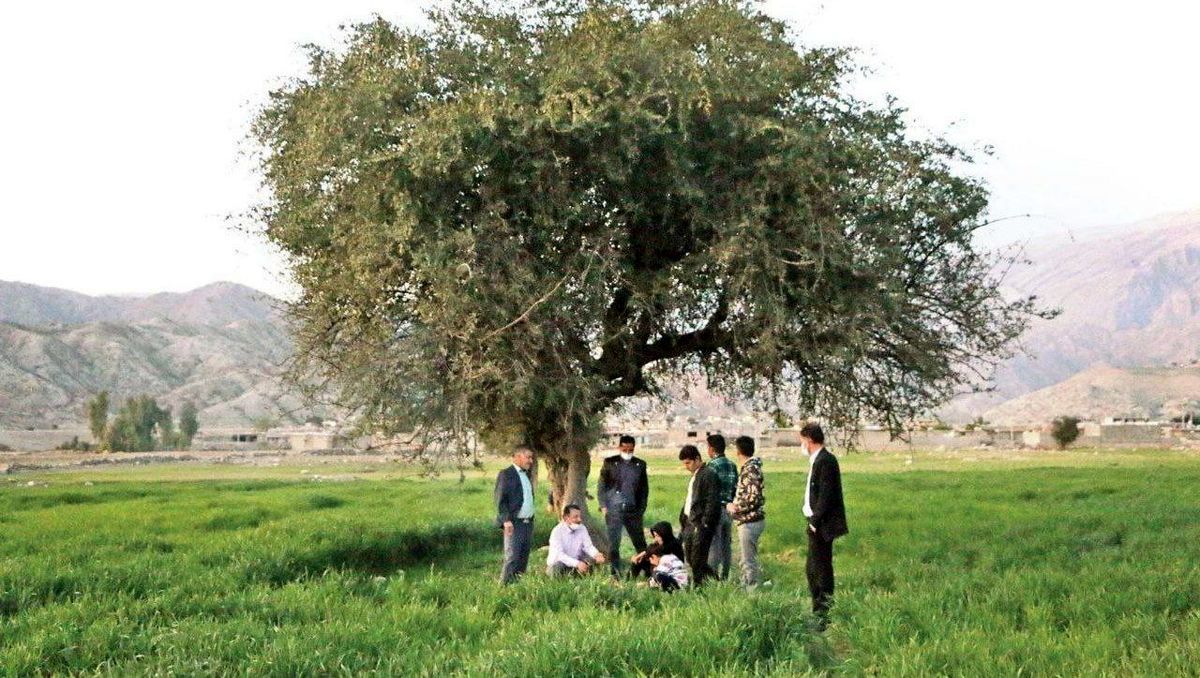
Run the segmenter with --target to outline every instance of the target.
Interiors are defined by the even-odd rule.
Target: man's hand
[[[736,514],[736,503],[731,502],[726,505],[726,509],[728,513],[732,515]]]
[[[595,558],[595,562],[598,564],[603,564],[607,562],[606,556],[602,553],[598,553]]]
[[[601,511],[602,515],[606,515],[607,513],[607,507],[603,506],[600,507],[600,513]]]
[[[505,536],[511,536],[514,531],[514,527],[512,521],[505,521],[503,524],[503,532]]]
[[[588,563],[584,561],[580,561],[576,566],[576,570],[581,574],[587,574],[589,571],[589,567]]]

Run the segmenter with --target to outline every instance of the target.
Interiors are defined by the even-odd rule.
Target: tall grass
[[[0,673],[215,674],[578,675],[793,675],[835,673],[890,675],[1194,675],[1200,660],[1200,463],[1164,455],[1133,467],[1034,468],[886,473],[854,471],[875,461],[847,459],[845,485],[852,533],[835,547],[838,587],[833,626],[822,636],[810,631],[804,572],[803,474],[768,472],[768,527],[761,546],[772,587],[747,596],[728,584],[672,595],[596,578],[550,582],[540,572],[544,552],[534,552],[530,575],[515,587],[498,587],[499,535],[490,522],[490,482],[392,480],[320,485],[285,481],[95,482],[46,476],[48,488],[0,482]],[[664,461],[655,465],[649,521],[676,518],[685,479]],[[537,542],[544,543],[552,522],[539,520]]]

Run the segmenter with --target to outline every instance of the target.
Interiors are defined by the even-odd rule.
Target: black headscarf
[[[662,521],[653,525],[650,529],[651,533],[658,535],[662,538],[664,553],[674,555],[683,560],[683,550],[682,545],[674,534],[673,529],[670,523],[666,521]]]

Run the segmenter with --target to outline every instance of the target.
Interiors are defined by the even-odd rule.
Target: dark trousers
[[[570,567],[562,563],[555,563],[547,566],[547,575],[553,577],[579,577],[583,576],[576,567]],[[587,557],[580,559],[591,567],[595,565],[595,561]],[[594,573],[595,569],[589,569],[589,574]]]
[[[634,546],[635,554],[646,550],[646,544],[643,526],[643,515],[630,512],[628,513],[616,508],[610,508],[605,516],[610,546],[608,557],[614,574],[618,573],[621,562],[619,550],[623,530],[627,532]]]
[[[500,580],[502,584],[509,584],[513,582],[526,572],[532,542],[533,524],[532,519],[524,520],[513,520],[513,534],[504,536],[504,561]]]
[[[716,572],[709,566],[708,557],[715,532],[713,528],[697,528],[689,526],[685,532],[684,546],[685,560],[692,570],[694,586],[701,586],[708,578],[716,576]]]
[[[680,589],[680,587],[676,580],[664,573],[654,573],[654,580],[663,591],[669,593]]]
[[[806,570],[810,591],[813,601],[813,611],[822,623],[828,623],[828,612],[834,591],[833,548],[833,541],[827,541],[809,529],[808,534],[808,542],[809,546],[806,566]]]

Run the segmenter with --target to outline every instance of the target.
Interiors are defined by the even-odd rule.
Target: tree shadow
[[[499,531],[491,524],[459,522],[407,530],[373,530],[366,532],[342,532],[317,536],[306,548],[289,550],[260,559],[244,567],[243,576],[247,581],[266,583],[277,586],[318,576],[328,571],[354,572],[371,575],[389,575],[399,570],[441,561],[448,561],[471,552],[496,551],[500,541]]]

